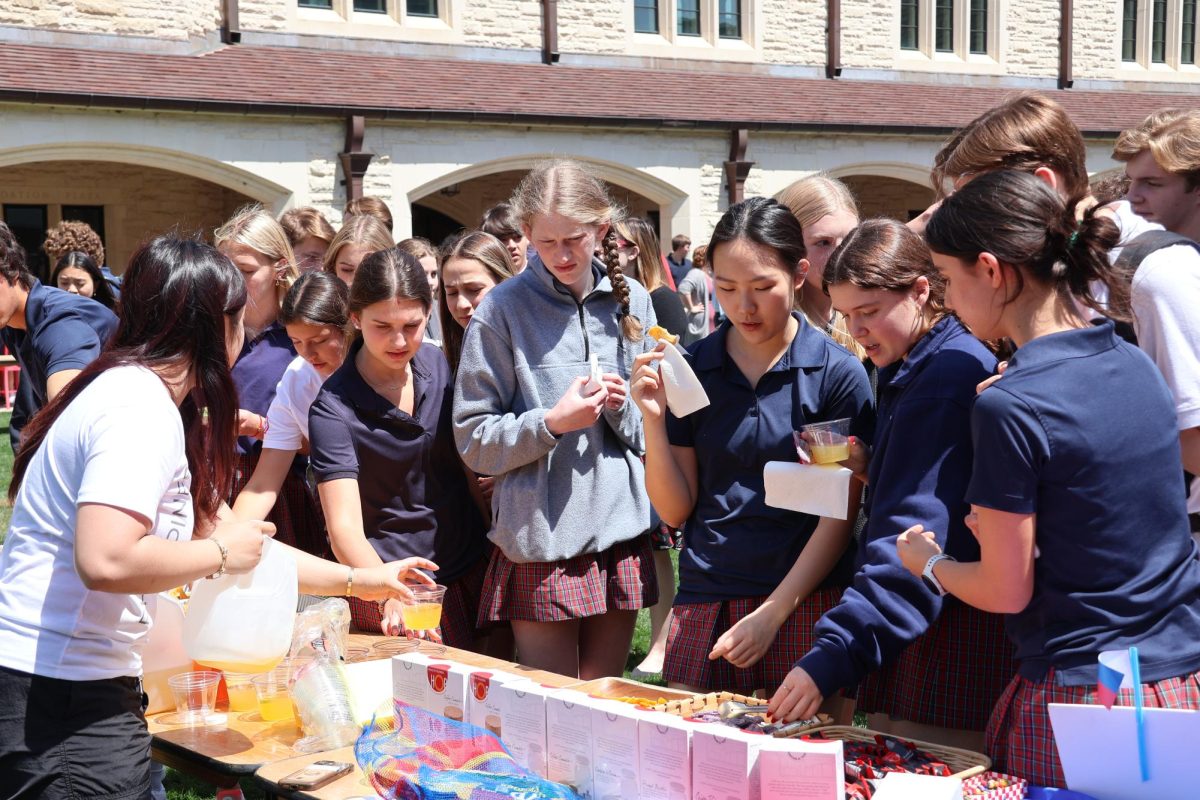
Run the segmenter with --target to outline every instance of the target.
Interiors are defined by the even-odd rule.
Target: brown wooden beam
[[[346,198],[348,202],[361,198],[363,179],[374,154],[362,150],[365,133],[365,117],[361,115],[354,115],[346,117],[346,135],[344,152],[338,154],[343,173],[342,183],[346,188]]]
[[[731,206],[742,201],[744,197],[744,185],[749,173],[755,162],[746,160],[749,133],[748,129],[740,128],[731,131],[730,146],[730,157],[724,164],[724,168],[728,201]]]
[[[827,79],[834,79],[839,77],[842,71],[841,60],[841,0],[827,0],[827,15],[826,30],[827,58],[825,71]]]
[[[228,45],[241,43],[241,36],[238,0],[222,0],[222,13],[221,42]]]
[[[542,0],[543,12],[543,64],[556,64],[560,58],[558,43],[557,0]]]
[[[1059,70],[1058,79],[1058,89],[1070,89],[1073,84],[1073,64],[1072,60],[1073,42],[1073,0],[1060,0]]]

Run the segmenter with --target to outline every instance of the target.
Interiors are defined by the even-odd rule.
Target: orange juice
[[[207,661],[200,669],[206,667],[222,671],[255,675],[271,671],[282,661],[282,655],[278,658],[255,662]]]
[[[228,684],[229,710],[233,712],[253,711],[256,707],[258,702],[256,688],[248,681],[241,683]]]
[[[421,603],[413,605],[402,605],[401,614],[404,627],[409,630],[420,631],[432,630],[438,627],[442,611],[442,603]]]
[[[849,442],[843,442],[838,444],[813,444],[809,446],[811,450],[814,463],[819,464],[827,464],[834,463],[845,460],[849,458]]]
[[[265,721],[279,721],[293,718],[294,708],[289,695],[285,691],[280,693],[258,698],[258,706],[260,714]]]

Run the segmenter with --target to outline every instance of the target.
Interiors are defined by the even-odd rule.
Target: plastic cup
[[[254,677],[252,683],[256,692],[259,713],[264,721],[280,721],[294,718],[294,710],[289,690],[290,667],[284,666]]]
[[[224,672],[229,704],[229,712],[246,712],[255,710],[257,706],[257,692],[252,682],[253,675],[244,673]]]
[[[442,585],[431,587],[424,585],[410,586],[413,596],[412,601],[402,601],[401,616],[405,630],[413,632],[431,632],[439,627],[441,618],[446,587]],[[446,652],[444,645],[425,640],[429,652],[437,654]]]
[[[177,721],[183,724],[205,724],[215,710],[217,695],[217,690],[221,677],[220,673],[211,671],[194,671],[179,674],[168,678],[168,684],[174,697]]]
[[[808,443],[815,464],[831,464],[849,459],[849,433],[850,417],[835,420],[801,426],[802,432],[809,434]]]

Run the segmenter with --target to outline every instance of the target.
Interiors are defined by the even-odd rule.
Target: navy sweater
[[[997,362],[993,355],[952,316],[938,322],[914,347],[907,358],[880,370],[876,444],[868,471],[867,524],[853,583],[837,606],[826,613],[814,628],[815,647],[798,662],[826,697],[841,687],[854,686],[866,675],[889,663],[929,628],[940,612],[943,602],[901,564],[895,542],[901,532],[918,522],[936,533],[940,546],[960,560],[978,560],[978,544],[963,521],[970,508],[964,499],[972,468],[970,417],[978,383],[993,373]]]

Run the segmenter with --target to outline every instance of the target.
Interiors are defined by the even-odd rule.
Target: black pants
[[[47,798],[70,800],[140,800],[149,792],[150,740],[143,711],[140,681],[134,677],[92,681],[72,681],[41,677],[0,667],[0,800]]]

